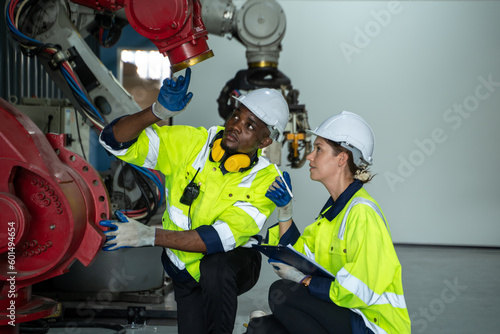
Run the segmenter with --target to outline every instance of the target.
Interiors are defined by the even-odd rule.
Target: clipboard
[[[308,257],[294,249],[290,244],[285,246],[259,245],[255,244],[252,246],[271,259],[277,260],[292,266],[304,273],[304,274],[323,277],[331,279],[335,279],[335,276],[313,260],[309,259]]]

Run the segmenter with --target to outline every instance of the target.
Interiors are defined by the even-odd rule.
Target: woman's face
[[[324,138],[318,136],[314,142],[314,150],[307,156],[307,160],[309,160],[310,172],[310,177],[312,180],[319,181],[323,183],[327,178],[332,176],[338,168],[338,156],[334,156],[334,152],[333,149],[327,142]]]

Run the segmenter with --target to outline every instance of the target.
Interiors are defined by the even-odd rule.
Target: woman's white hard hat
[[[371,128],[362,117],[354,113],[346,111],[345,111],[330,117],[322,123],[314,130],[306,130],[306,132],[338,143],[352,152],[354,163],[359,167],[366,165],[371,165],[373,161],[372,157],[374,150],[374,135]]]

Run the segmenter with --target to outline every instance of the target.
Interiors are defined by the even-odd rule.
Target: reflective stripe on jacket
[[[313,259],[336,276],[336,280],[327,280],[325,284],[320,284],[324,291],[312,291],[319,286],[314,286],[314,276],[309,287],[312,294],[324,299],[328,299],[342,307],[349,308],[362,317],[367,327],[377,334],[387,333],[402,334],[411,333],[410,320],[403,295],[402,278],[402,269],[393,245],[388,225],[380,208],[373,198],[361,187],[350,199],[339,213],[331,220],[322,215],[314,223],[306,227],[303,234],[293,243],[294,248]],[[277,226],[269,229],[269,244],[278,244],[279,231]],[[326,279],[318,278],[317,282],[325,283]],[[291,228],[296,229],[295,223]]]
[[[264,196],[268,188],[278,174],[266,157],[259,157],[258,162],[247,171],[222,174],[219,167],[220,163],[209,160],[210,145],[216,134],[223,129],[222,127],[200,128],[185,126],[169,126],[161,127],[154,125],[144,130],[135,142],[130,147],[114,149],[110,144],[111,140],[101,138],[101,144],[110,152],[122,160],[137,165],[161,171],[165,176],[166,210],[162,219],[164,229],[178,231],[196,229],[207,246],[207,254],[228,251],[240,246],[250,246],[250,238],[258,233],[275,207],[274,203]],[[169,260],[180,270],[186,269],[194,279],[200,280],[199,263],[204,254],[165,249]],[[194,182],[200,185],[200,194],[190,206],[181,203],[180,199],[185,188],[199,170]]]

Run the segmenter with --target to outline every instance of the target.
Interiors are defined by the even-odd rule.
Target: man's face
[[[232,154],[237,152],[246,154],[253,155],[257,149],[264,148],[272,143],[272,139],[269,138],[269,130],[264,122],[247,109],[244,105],[240,105],[240,107],[234,111],[230,117],[226,122],[225,129],[221,142],[221,146],[227,153]]]

